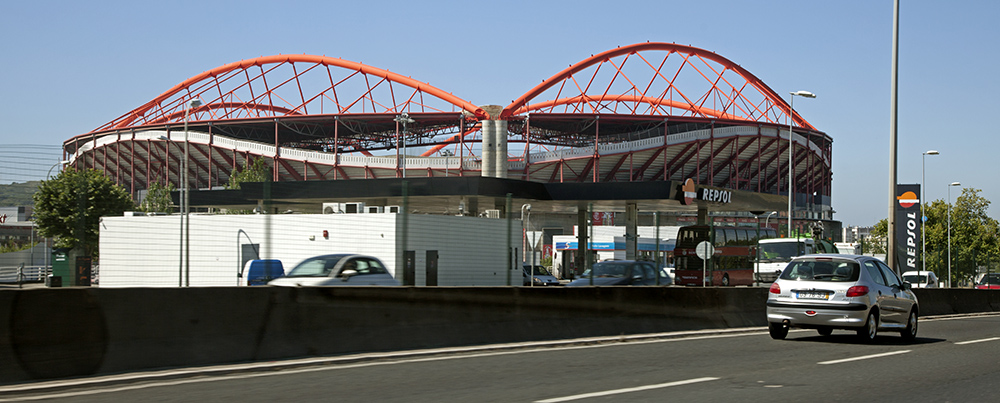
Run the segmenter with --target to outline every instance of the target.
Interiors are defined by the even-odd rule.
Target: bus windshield
[[[800,256],[803,252],[801,249],[803,245],[802,243],[794,241],[788,241],[790,242],[767,243],[763,243],[759,245],[760,251],[760,258],[762,262],[765,261],[790,261],[792,257]]]

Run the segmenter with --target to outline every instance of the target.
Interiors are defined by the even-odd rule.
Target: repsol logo
[[[907,267],[916,270],[916,252],[917,254],[916,244],[917,212],[908,212],[906,215],[906,255],[907,253],[906,263]]]
[[[732,195],[731,191],[713,189],[705,188],[701,188],[700,191],[699,199],[704,201],[724,203],[731,203]]]

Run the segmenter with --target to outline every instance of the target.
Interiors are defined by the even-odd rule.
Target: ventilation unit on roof
[[[342,203],[322,203],[322,214],[332,214],[343,213]]]
[[[344,213],[351,214],[365,213],[365,203],[359,202],[354,202],[352,203],[344,203]]]

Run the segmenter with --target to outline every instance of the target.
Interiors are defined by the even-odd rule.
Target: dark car
[[[523,265],[523,286],[557,286],[561,285],[558,279],[553,276],[544,266]]]
[[[591,285],[598,286],[645,286],[668,285],[672,282],[666,272],[662,270],[658,270],[653,262],[645,261],[617,260],[615,261],[606,261],[595,263],[591,269],[585,271],[567,286],[587,286]],[[590,277],[593,272],[593,278]]]

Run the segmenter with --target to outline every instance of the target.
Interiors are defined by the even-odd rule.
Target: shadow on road
[[[865,345],[869,344],[857,337],[855,333],[843,331],[845,332],[836,332],[829,336],[811,335],[807,336],[793,337],[789,336],[786,340],[796,342],[816,342],[846,344],[854,344]],[[912,341],[907,341],[900,337],[896,333],[887,333],[885,334],[878,334],[871,345],[904,346],[932,344],[948,341],[944,339],[919,337]]]

